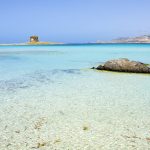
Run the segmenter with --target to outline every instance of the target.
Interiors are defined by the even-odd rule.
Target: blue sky
[[[10,43],[27,42],[29,35],[38,35],[41,41],[47,41],[70,42],[89,42],[99,40],[108,40],[120,37],[134,36],[146,34],[150,34],[150,0],[0,0],[0,43]]]

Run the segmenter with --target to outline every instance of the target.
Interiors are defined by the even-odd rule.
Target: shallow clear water
[[[40,142],[43,149],[85,149],[89,150],[110,149],[148,149],[150,145],[150,75],[106,72],[90,70],[90,68],[111,59],[118,58],[128,58],[132,60],[137,60],[145,63],[150,64],[150,44],[103,44],[101,45],[77,45],[41,46],[0,46],[0,115],[0,149],[30,149],[37,148]]]
[[[36,71],[43,70],[66,69],[80,69],[89,68],[93,66],[103,62],[110,59],[117,58],[128,58],[130,59],[142,61],[146,63],[150,63],[150,45],[148,44],[116,44],[118,45],[112,44],[104,44],[102,45],[80,45],[74,46],[76,45],[64,46],[10,46],[0,46],[0,79],[9,78],[13,78],[16,76],[20,76],[24,74],[29,73]]]

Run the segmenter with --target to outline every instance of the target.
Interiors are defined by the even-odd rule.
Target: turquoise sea
[[[128,58],[130,59],[142,61],[146,63],[150,63],[150,44],[105,44],[97,45],[92,44],[90,45],[74,45],[46,46],[0,46],[0,79],[4,80],[6,78],[11,79],[19,76],[20,77],[28,73],[32,73],[36,71],[47,71],[69,69],[82,69],[89,68],[96,65],[100,63],[102,63],[110,59],[119,58]]]
[[[89,69],[111,59],[126,58],[150,64],[150,44],[86,44],[77,45],[26,46],[0,46],[0,150],[9,149],[14,150],[18,149],[25,150],[35,149],[77,150],[124,150],[129,149],[148,150],[150,146],[150,75],[141,74],[108,72],[104,71],[96,71]]]

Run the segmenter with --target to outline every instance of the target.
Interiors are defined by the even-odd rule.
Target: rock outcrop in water
[[[131,61],[125,58],[120,59],[107,61],[104,65],[100,65],[96,68],[92,68],[94,69],[101,70],[113,71],[124,72],[139,73],[150,73],[150,67],[147,65],[143,63],[136,61]]]

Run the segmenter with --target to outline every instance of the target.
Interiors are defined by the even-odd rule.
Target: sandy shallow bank
[[[150,95],[149,91],[150,87],[150,77],[141,75],[126,74],[108,73],[104,72],[82,71],[82,73],[78,75],[74,74],[64,75],[53,82],[48,81],[45,83],[30,87],[13,90],[14,91],[1,90],[0,95],[1,104],[0,107],[0,149],[13,150],[20,149],[22,150],[39,149],[47,150],[52,149],[63,150],[70,149],[87,150],[112,149],[118,149],[122,150],[131,149],[147,150],[150,146],[150,102],[149,104]],[[46,81],[47,77],[43,80]]]

